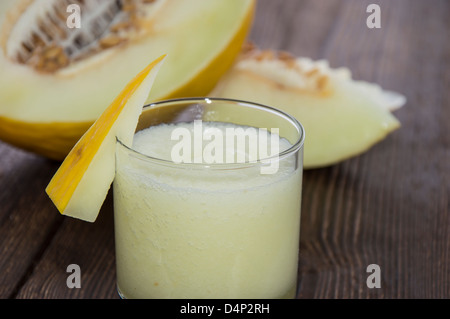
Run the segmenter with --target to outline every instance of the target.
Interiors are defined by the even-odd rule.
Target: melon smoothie
[[[293,298],[296,292],[298,261],[302,167],[303,130],[298,122],[285,114],[263,106],[229,100],[198,99],[194,101],[180,100],[156,103],[143,112],[143,120],[134,138],[133,147],[129,149],[118,140],[116,154],[116,174],[114,183],[115,236],[118,292],[122,298]]]

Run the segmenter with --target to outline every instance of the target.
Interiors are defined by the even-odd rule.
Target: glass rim
[[[116,136],[116,143],[122,146],[135,157],[146,161],[150,161],[161,165],[177,167],[209,169],[233,169],[251,167],[258,165],[269,165],[275,159],[278,161],[295,153],[304,146],[305,136],[305,131],[303,125],[293,116],[277,108],[255,102],[229,98],[207,97],[193,97],[189,98],[177,98],[158,101],[147,104],[143,106],[143,111],[148,108],[158,106],[184,102],[212,104],[214,102],[226,102],[251,107],[256,107],[273,113],[279,116],[280,115],[293,124],[298,129],[299,137],[295,143],[285,150],[266,158],[249,161],[233,163],[213,163],[209,164],[205,163],[176,163],[172,161],[151,156],[144,154],[126,145]]]

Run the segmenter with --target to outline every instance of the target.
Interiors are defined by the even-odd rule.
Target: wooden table
[[[408,99],[407,105],[395,113],[403,127],[364,154],[331,167],[307,171],[304,175],[298,298],[450,298],[450,131],[449,127],[450,117],[450,2],[446,0],[425,1],[421,0],[371,1],[349,0],[260,0],[250,39],[260,47],[287,50],[299,56],[328,59],[333,67],[347,66],[352,70],[355,78],[378,83],[385,88],[403,93]],[[118,298],[115,288],[115,266],[112,204],[109,196],[96,222],[92,224],[59,215],[43,190],[60,164],[0,143],[0,298]],[[368,29],[366,8],[371,3],[379,4],[381,9],[381,29]],[[79,264],[81,271],[81,288],[68,289],[66,282],[69,275],[66,271],[69,264]],[[367,268],[372,263],[380,266],[381,288],[368,288],[366,282],[369,275]]]

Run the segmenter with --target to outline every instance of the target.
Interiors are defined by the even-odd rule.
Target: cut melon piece
[[[242,55],[234,66],[223,78],[209,96],[232,98],[256,102],[278,108],[296,117],[303,124],[306,134],[304,156],[304,169],[328,166],[363,153],[401,125],[391,112],[402,106],[406,101],[405,97],[395,92],[385,91],[375,84],[353,80],[348,69],[331,69],[326,61],[315,61],[305,58],[296,58],[285,52],[262,51],[250,46]]]
[[[207,94],[232,64],[239,53],[251,24],[256,0],[86,0],[82,1],[56,0],[2,0],[0,4],[0,139],[19,147],[59,160],[64,158],[76,142],[126,84],[126,79],[131,78],[146,66],[147,62],[167,53],[167,62],[162,69],[147,101],[155,101],[173,97],[200,96]],[[66,10],[70,4],[78,4],[81,10],[81,28],[69,28],[67,23],[75,12]]]
[[[87,221],[94,222],[106,197],[115,175],[115,156],[116,138],[120,139],[125,145],[131,147],[134,134],[138,120],[164,56],[162,56],[153,62],[134,78],[116,98],[113,102],[86,132],[69,153],[45,190],[55,205],[62,214]]]

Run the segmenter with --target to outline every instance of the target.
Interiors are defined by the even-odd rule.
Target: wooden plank
[[[300,1],[294,0],[282,1],[258,0],[256,16],[249,39],[259,46],[264,49],[271,49],[286,50],[297,56],[304,56],[316,59],[322,58],[321,53],[328,38],[333,31],[337,15],[340,9],[341,0],[326,1],[304,0]]]
[[[442,1],[429,4],[422,1],[377,1],[382,11],[382,30],[365,29],[365,9],[370,1],[344,1],[340,10],[338,20],[322,54],[335,66],[349,66],[357,78],[379,83],[386,88],[400,91],[408,97],[408,105],[396,113],[403,124],[402,128],[365,154],[331,168],[306,172],[304,183],[300,271],[301,282],[299,298],[441,298],[450,296],[449,275],[450,256],[448,245],[450,241],[449,194],[449,131],[447,122],[450,116],[448,84],[449,44],[445,39],[448,22],[449,3]],[[372,263],[380,264],[382,277],[382,289],[368,289],[365,282],[368,275],[365,268]]]
[[[12,298],[25,280],[33,268],[34,263],[39,260],[46,245],[61,223],[61,218],[50,209],[48,203],[49,199],[43,191],[55,167],[54,163],[33,155],[18,150],[0,142],[0,243],[0,298]]]
[[[26,282],[18,292],[16,298],[39,298],[59,299],[74,298],[78,299],[119,298],[115,285],[115,269],[113,212],[112,197],[109,195],[103,206],[97,219],[94,224],[69,217],[63,216],[64,221],[58,231],[49,243],[44,253]],[[73,264],[79,266],[81,274],[80,278],[81,288],[68,288],[67,281],[72,272],[67,270],[68,266]]]

